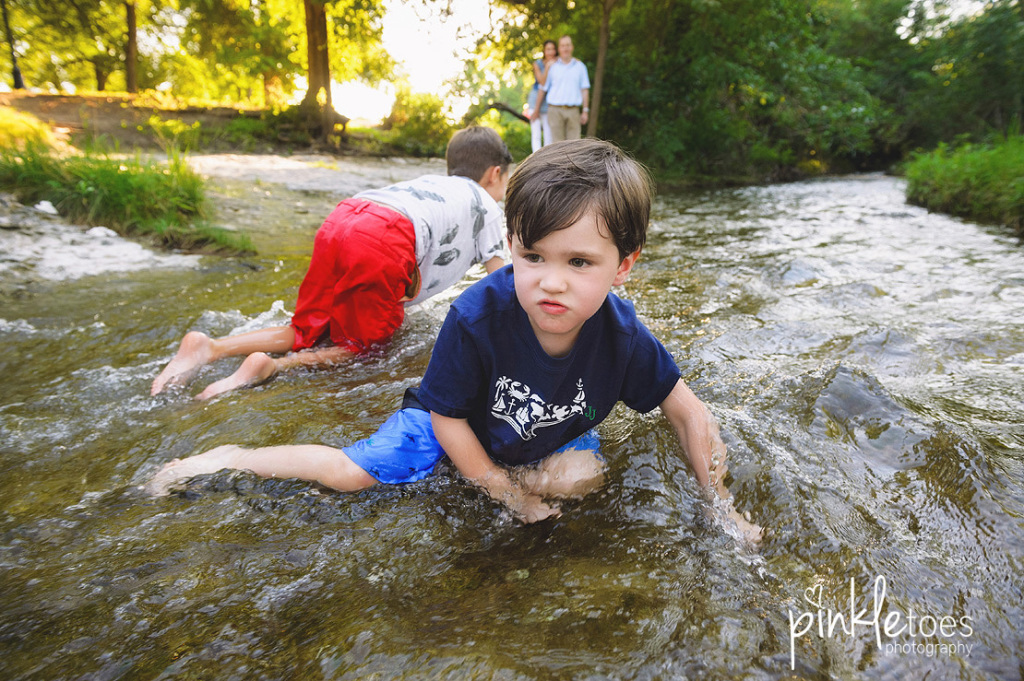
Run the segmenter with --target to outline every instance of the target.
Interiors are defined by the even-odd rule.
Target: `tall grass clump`
[[[30,114],[24,113],[7,106],[0,107],[0,148],[15,148],[30,145],[49,147],[54,144],[54,138],[49,127]]]
[[[24,149],[0,148],[0,184],[15,193],[20,201],[30,204],[43,200],[49,200],[63,216],[76,223],[106,226],[122,234],[148,237],[167,247],[210,252],[251,253],[254,249],[248,237],[206,223],[207,207],[202,179],[192,171],[180,155],[170,152],[167,164],[146,161],[137,156],[133,159],[112,158],[98,153],[60,157],[41,145],[29,143]]]
[[[944,212],[978,221],[1003,224],[1012,228],[1024,237],[1024,136],[1016,135],[991,145],[966,145],[954,150],[942,145],[933,152],[916,155],[906,167],[908,201],[932,210]]]

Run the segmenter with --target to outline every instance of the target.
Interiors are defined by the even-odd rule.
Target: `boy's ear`
[[[502,173],[502,170],[500,166],[492,166],[486,169],[478,182],[485,189],[500,181]]]
[[[614,286],[622,285],[627,279],[630,272],[640,255],[641,251],[639,248],[638,250],[628,255],[621,261],[613,283]]]
[[[495,201],[499,201],[503,200],[506,189],[508,176],[507,172],[503,172],[501,166],[490,166],[483,174],[477,182]]]

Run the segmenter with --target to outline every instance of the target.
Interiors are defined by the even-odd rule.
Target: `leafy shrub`
[[[1024,136],[1018,135],[992,145],[965,145],[952,151],[944,144],[930,153],[916,154],[906,167],[908,201],[932,210],[940,211],[980,221],[1004,224],[1020,231],[1024,230]]]
[[[155,114],[150,116],[145,126],[139,126],[139,130],[143,131],[147,128],[153,132],[160,147],[164,149],[183,149],[188,150],[196,147],[201,137],[201,123],[197,121],[190,125],[179,119],[164,119]]]
[[[404,88],[399,90],[391,113],[384,123],[384,128],[390,131],[389,142],[401,152],[414,156],[424,156],[443,157],[448,141],[454,132],[454,128],[445,114],[445,105],[442,99],[433,94],[411,93],[408,89]]]
[[[46,147],[53,146],[54,139],[49,127],[30,114],[20,112],[10,107],[0,107],[0,147],[9,148],[31,145]]]
[[[202,179],[194,173],[180,155],[172,153],[166,165],[145,161],[140,158],[120,159],[94,154],[61,158],[40,145],[28,145],[22,150],[0,147],[0,184],[13,189],[19,200],[31,204],[45,199],[53,203],[62,215],[75,222],[109,227],[122,234],[146,235],[169,247],[242,253],[254,251],[248,237],[206,224],[206,201]]]

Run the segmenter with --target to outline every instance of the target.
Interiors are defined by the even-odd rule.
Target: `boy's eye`
[[[535,253],[528,253],[523,255],[523,259],[531,263],[536,263],[540,261],[540,256]]]
[[[590,263],[587,260],[583,258],[576,257],[569,260],[569,262],[572,267],[583,267]]]

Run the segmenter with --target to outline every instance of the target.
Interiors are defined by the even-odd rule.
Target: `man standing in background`
[[[590,83],[586,66],[572,56],[574,47],[571,38],[565,34],[558,41],[558,58],[550,67],[547,80],[541,90],[533,117],[538,116],[541,105],[546,99],[548,106],[548,120],[550,125],[552,142],[580,139],[582,125],[587,123],[589,111],[588,107]]]

